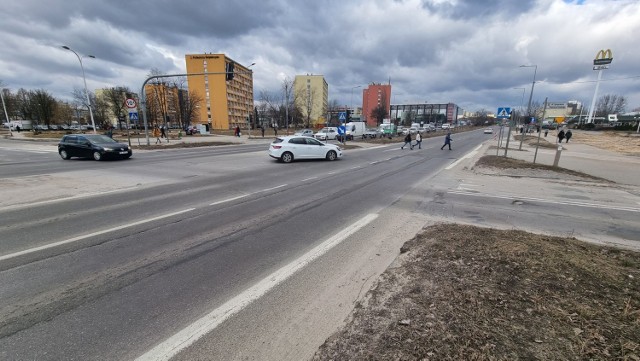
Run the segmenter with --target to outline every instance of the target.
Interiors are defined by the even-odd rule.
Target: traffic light
[[[228,62],[230,63],[226,63],[226,81],[230,81],[233,80],[234,76],[234,63],[232,62]]]
[[[349,109],[347,109],[346,114],[346,122],[350,122],[351,120],[351,110]]]

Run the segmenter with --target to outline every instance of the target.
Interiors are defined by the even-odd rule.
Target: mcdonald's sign
[[[608,50],[600,50],[597,54],[593,62],[594,66],[610,64],[613,60],[612,53],[610,49],[606,49]]]

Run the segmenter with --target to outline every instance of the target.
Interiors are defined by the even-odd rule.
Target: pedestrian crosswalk
[[[23,152],[40,154],[57,153],[57,148],[53,147],[0,147],[0,151],[5,152],[5,151],[19,153]]]

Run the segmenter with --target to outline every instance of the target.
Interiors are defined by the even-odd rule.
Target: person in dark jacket
[[[571,130],[568,130],[565,134],[566,143],[568,143],[571,137],[572,137],[572,133]]]
[[[408,145],[407,144],[409,145],[410,149],[413,149],[413,145],[411,144],[412,140],[410,132],[409,134],[408,132],[404,139],[405,142],[404,145],[400,148],[403,149],[405,148],[403,147]]]
[[[444,147],[448,145],[450,151],[451,149],[451,141],[452,141],[451,137],[451,133],[449,132],[448,132],[445,138],[445,141],[442,147],[441,148],[442,151]]]
[[[557,136],[558,138],[558,143],[562,143],[562,141],[565,137],[565,133],[564,130],[560,130]]]

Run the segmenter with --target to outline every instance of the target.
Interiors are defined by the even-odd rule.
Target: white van
[[[347,140],[352,140],[356,137],[361,137],[365,134],[366,130],[366,123],[364,122],[349,122],[345,124],[346,132],[346,136]]]
[[[11,130],[17,130],[19,126],[20,131],[21,130],[29,130],[33,129],[33,125],[31,120],[14,120],[10,122],[10,126]]]

